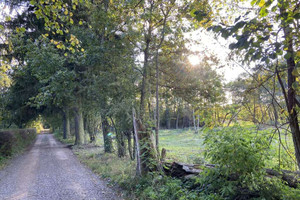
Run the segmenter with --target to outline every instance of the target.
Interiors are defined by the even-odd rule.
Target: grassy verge
[[[54,137],[58,140],[64,144],[74,144],[75,138],[76,137],[70,137],[66,139],[63,139],[63,136],[61,132],[60,132],[57,131],[53,133]]]
[[[161,175],[157,173],[150,173],[148,176],[141,178],[136,177],[135,174],[136,163],[128,158],[118,158],[118,156],[114,154],[103,154],[103,148],[99,147],[98,148],[80,149],[73,150],[81,162],[88,166],[92,171],[101,177],[108,181],[111,186],[116,186],[122,189],[122,192],[125,199],[131,200],[136,199],[141,200],[158,199],[162,199],[166,200],[171,199],[198,199],[196,198],[188,198],[188,196],[193,195],[196,197],[198,196],[183,186],[183,182],[181,180]]]
[[[36,135],[36,130],[34,129],[12,129],[10,130],[0,130],[0,170],[7,166],[10,163],[11,159],[21,154],[35,141]]]

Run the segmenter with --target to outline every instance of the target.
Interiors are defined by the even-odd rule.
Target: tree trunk
[[[298,166],[298,170],[300,167],[300,133],[298,116],[298,112],[296,109],[296,94],[295,90],[293,86],[296,81],[296,77],[292,74],[295,69],[295,58],[293,46],[293,36],[290,29],[289,30],[288,23],[287,25],[284,18],[281,23],[284,33],[284,35],[286,43],[287,50],[287,54],[290,56],[286,58],[288,78],[288,89],[286,102],[288,110],[289,116],[289,123],[293,139],[294,146],[295,150],[295,155],[297,162]],[[280,11],[282,14],[286,12],[281,6]]]
[[[137,144],[136,146],[137,143],[135,135],[135,131],[132,132],[133,136],[133,147],[132,151],[133,159],[134,160],[136,156],[137,158],[137,151],[136,153],[137,149]]]
[[[179,106],[177,109],[176,123],[176,129],[180,128],[179,127]]]
[[[165,113],[166,119],[166,128],[169,129],[170,129],[170,117],[171,119],[170,109],[168,101],[168,98],[166,98],[166,109]]]
[[[109,125],[108,121],[106,117],[102,117],[102,128],[104,144],[104,152],[107,153],[112,153],[113,149],[112,140],[112,138],[109,134],[108,136],[109,132]]]
[[[117,138],[118,155],[118,157],[125,157],[126,155],[126,146],[125,141],[124,132],[118,132],[116,136]]]
[[[193,117],[193,122],[195,134],[198,134],[198,129],[197,128],[195,116],[194,110],[194,108],[192,112],[194,113],[192,113]]]
[[[200,127],[200,115],[197,115],[197,134],[198,132],[198,131]]]
[[[253,111],[253,123],[254,123],[258,122],[256,120],[256,99],[255,94],[254,92],[253,102],[254,100]]]
[[[159,57],[158,53],[158,49],[157,48],[156,57],[156,107],[155,111],[156,113],[156,119],[155,136],[156,146],[156,150],[158,154],[159,157],[159,125],[160,121],[159,110],[159,72],[158,55]]]
[[[88,118],[87,123],[87,131],[89,134],[90,139],[90,143],[94,142],[95,140],[95,117],[94,115],[90,115]]]
[[[118,157],[125,157],[126,155],[126,148],[125,141],[124,132],[121,131],[117,129],[116,124],[115,125],[114,121],[112,117],[110,118],[112,123],[114,127],[116,136],[117,144]]]
[[[176,129],[180,128],[179,127],[179,110],[177,110],[176,123]]]
[[[66,112],[63,111],[62,114],[63,112],[63,139],[67,139],[67,117]]]
[[[71,134],[70,127],[70,115],[68,109],[66,112],[66,138],[70,138]]]
[[[156,152],[153,141],[151,139],[151,131],[148,131],[150,127],[146,127],[147,125],[146,113],[146,108],[145,106],[147,97],[149,94],[148,88],[149,80],[149,68],[150,48],[150,44],[152,40],[153,25],[152,21],[153,17],[154,1],[149,1],[150,6],[147,12],[149,17],[148,20],[145,20],[149,25],[145,34],[144,35],[144,41],[145,47],[143,51],[144,55],[144,59],[143,72],[141,90],[141,95],[139,115],[139,120],[134,119],[133,123],[136,123],[135,132],[137,134],[138,138],[137,142],[139,142],[140,148],[140,156],[139,154],[141,160],[140,165],[140,171],[142,175],[146,174],[153,169],[152,165],[158,165],[157,159]],[[137,147],[138,149],[138,144]]]
[[[132,135],[131,131],[126,131],[127,140],[128,146],[128,152],[131,159],[132,160],[134,160],[134,156],[132,146],[132,137],[131,133]]]
[[[135,151],[136,157],[137,158],[136,175],[140,176],[142,173],[141,165],[141,161],[140,154],[141,156],[140,149],[138,134],[138,130],[136,122],[136,114],[134,109],[133,107],[132,113],[133,121],[134,133],[135,149],[134,147]]]
[[[75,145],[80,145],[84,144],[84,127],[83,116],[81,106],[82,105],[78,104],[78,107],[75,108]]]
[[[156,149],[154,145],[154,141],[151,138],[152,131],[148,129],[142,124],[141,120],[136,120],[137,131],[138,135],[138,139],[140,146],[141,172],[142,175],[146,175],[149,172],[156,171],[158,166],[158,161]]]

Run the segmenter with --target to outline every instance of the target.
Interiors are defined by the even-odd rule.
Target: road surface
[[[49,134],[38,135],[38,136],[36,141],[32,148],[27,152],[13,160],[11,164],[4,169],[0,171],[0,199],[3,200],[65,200],[108,200],[121,199],[111,189],[107,187],[105,182],[101,180],[88,169],[81,164],[74,155],[71,150],[67,148],[62,144],[54,139],[53,135]]]

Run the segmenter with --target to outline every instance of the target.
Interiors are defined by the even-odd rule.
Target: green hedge
[[[35,140],[36,136],[36,129],[18,129],[14,130],[0,130],[0,159],[2,158],[9,157],[21,151],[28,146]]]

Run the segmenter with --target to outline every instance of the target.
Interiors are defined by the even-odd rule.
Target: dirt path
[[[15,200],[19,199],[34,200],[89,200],[108,200],[121,199],[102,181],[95,175],[81,164],[69,149],[54,139],[53,135],[49,134],[42,135],[39,135],[33,147],[23,155],[15,159],[10,165],[0,172],[0,200]]]

